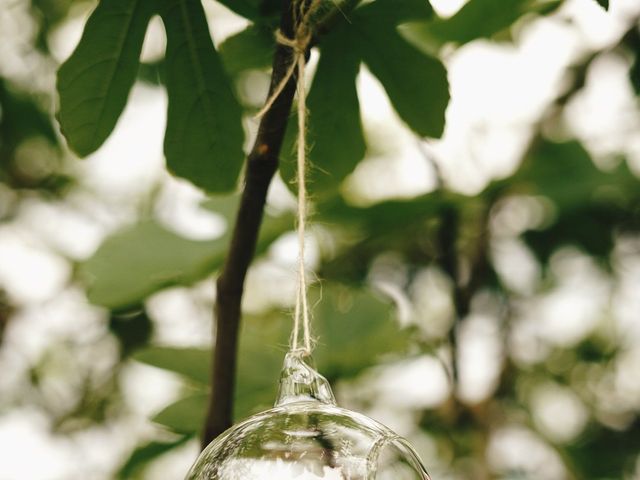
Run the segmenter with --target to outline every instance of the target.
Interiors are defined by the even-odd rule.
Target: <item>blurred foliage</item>
[[[640,183],[623,162],[610,171],[604,172],[596,167],[583,147],[577,142],[558,144],[545,142],[539,145],[524,162],[522,168],[508,181],[511,188],[515,187],[517,193],[541,196],[552,201],[555,208],[554,218],[538,228],[525,232],[524,239],[539,259],[546,263],[557,248],[564,245],[578,246],[589,254],[606,262],[614,244],[616,236],[623,233],[640,231]]]
[[[358,291],[344,287],[323,288],[321,299],[312,294],[310,300],[318,305],[314,314],[326,320],[317,325],[315,331],[318,344],[314,355],[319,369],[329,380],[348,379],[375,365],[387,355],[398,356],[408,351],[409,336],[407,331],[398,329],[391,316],[390,305],[368,292]],[[291,328],[290,320],[277,311],[254,317],[249,316],[244,320],[240,346],[237,389],[235,399],[236,418],[240,419],[272,405],[276,394],[276,384]],[[195,434],[202,428],[207,401],[206,388],[209,381],[209,350],[153,346],[137,352],[134,357],[137,361],[174,372],[185,377],[198,392],[190,391],[187,396],[168,406],[154,417],[154,421],[181,433]]]
[[[108,238],[100,247],[93,256],[81,265],[79,272],[88,283],[88,294],[91,302],[117,310],[125,310],[130,306],[139,304],[147,296],[163,288],[180,284],[189,284],[206,276],[221,266],[228,243],[230,233],[228,229],[220,237],[210,241],[198,241],[187,239],[167,229],[153,220],[147,220],[127,228]],[[275,218],[267,213],[257,247],[258,255],[262,252],[291,225],[291,218],[288,214]],[[238,201],[236,195],[208,200],[204,206],[223,216],[229,226],[232,221]]]
[[[60,148],[53,124],[38,98],[18,90],[6,80],[0,77],[0,181],[17,190],[36,190],[56,195],[64,191],[73,180],[60,170]]]
[[[629,72],[630,80],[633,88],[636,94],[640,95],[640,27],[634,25],[625,36],[623,40],[623,45],[629,49],[634,57],[632,65]]]
[[[552,12],[562,4],[562,0],[545,0],[541,1],[533,0],[510,0],[506,9],[505,2],[500,0],[470,0],[452,17],[445,19],[436,18],[427,22],[411,22],[403,26],[402,31],[408,39],[423,48],[436,49],[444,43],[451,42],[461,45],[479,38],[489,38],[511,26],[516,20],[527,14],[547,14]],[[482,21],[478,21],[481,17]]]
[[[108,329],[119,341],[121,348],[121,356],[125,358],[138,349],[148,344],[152,337],[153,329],[153,323],[151,319],[144,308],[132,309],[127,312],[120,312],[110,311]]]
[[[514,172],[493,180],[473,197],[450,191],[442,180],[436,190],[422,195],[355,206],[345,197],[343,182],[376,147],[363,131],[356,79],[362,64],[376,77],[411,136],[438,137],[443,134],[450,91],[445,67],[447,52],[478,39],[511,41],[511,26],[557,12],[562,0],[469,0],[453,17],[439,18],[425,0],[375,0],[356,7],[354,2],[339,2],[344,12],[333,11],[317,38],[320,57],[309,95],[310,190],[314,198],[314,220],[319,227],[321,291],[313,290],[318,368],[335,384],[354,388],[374,370],[417,356],[456,352],[457,335],[470,314],[481,312],[488,295],[499,317],[503,343],[517,327],[517,312],[554,289],[560,281],[553,264],[567,247],[593,261],[612,282],[616,281],[616,251],[622,238],[636,238],[640,232],[640,183],[622,157],[602,168],[578,139],[549,134],[571,100],[581,92],[593,60],[616,51],[628,56],[630,84],[640,93],[640,32],[634,24],[614,47],[589,53],[566,72],[569,80],[533,129],[529,145]],[[255,106],[238,102],[234,95],[249,72],[269,72],[280,0],[225,0],[219,2],[251,22],[214,49],[200,0],[102,0],[89,18],[77,49],[58,71],[60,127],[71,149],[84,156],[98,149],[115,128],[135,81],[151,82],[167,89],[168,111],[165,150],[169,170],[210,193],[235,189],[243,163],[241,115],[254,113]],[[144,471],[156,458],[180,448],[199,434],[207,400],[210,350],[155,343],[157,322],[147,300],[169,287],[187,287],[215,275],[222,264],[238,202],[238,196],[210,197],[201,207],[216,214],[227,225],[218,238],[208,241],[187,239],[144,211],[137,222],[109,235],[89,258],[76,262],[72,284],[84,288],[89,301],[105,309],[104,328],[97,342],[115,342],[118,357],[105,373],[98,364],[73,359],[73,345],[58,346],[42,355],[30,370],[29,393],[6,400],[19,405],[31,398],[49,413],[55,432],[69,433],[107,422],[126,411],[122,388],[123,371],[135,361],[177,374],[184,384],[177,399],[154,414],[151,420],[161,426],[124,459],[117,478],[144,478]],[[436,455],[455,478],[536,478],[535,472],[492,470],[487,460],[491,436],[503,426],[525,427],[562,460],[568,478],[632,479],[640,445],[638,408],[611,413],[593,387],[609,389],[625,351],[624,342],[597,329],[573,345],[544,343],[545,352],[529,363],[507,349],[492,395],[477,403],[463,401],[455,392],[439,405],[414,412],[423,432],[434,440]],[[0,206],[0,222],[9,222],[26,198],[63,198],[77,186],[78,179],[64,166],[70,155],[61,144],[46,97],[0,75],[0,184],[11,200]],[[235,415],[239,419],[271,404],[290,329],[288,314],[273,307],[246,315],[242,327]],[[379,268],[390,270],[404,301],[429,294],[419,282],[425,272],[439,272],[451,307],[444,330],[436,335],[419,325],[402,329],[395,322],[393,304],[373,294],[369,285]],[[535,223],[522,220],[520,230],[510,233],[541,271],[532,292],[522,293],[501,272],[493,248],[499,235],[495,222],[508,202],[534,204],[540,213]],[[530,400],[537,387],[550,384],[570,390],[585,406],[589,421],[575,437],[565,441],[549,437],[538,424]],[[71,0],[32,0],[28,7],[37,27],[32,46],[48,57],[51,32],[71,15]],[[267,259],[272,246],[292,229],[292,215],[267,209],[256,254]],[[141,64],[139,58],[149,19],[160,14],[169,38],[165,58]],[[295,119],[293,115],[282,153],[281,176],[292,187]],[[0,297],[0,339],[18,309],[2,290]],[[60,401],[60,382],[70,394]],[[610,2],[596,0],[606,10]]]
[[[234,189],[241,169],[243,136],[240,119],[241,109],[234,96],[228,76],[265,64],[265,53],[273,47],[273,39],[268,33],[269,19],[274,10],[274,2],[231,2],[229,8],[250,19],[263,16],[264,21],[227,40],[221,49],[225,56],[221,59],[212,44],[204,11],[199,0],[167,0],[163,2],[106,0],[100,3],[88,20],[81,40],[71,57],[61,66],[58,76],[58,90],[60,97],[59,122],[69,145],[78,155],[85,156],[99,148],[110,134],[123,110],[139,68],[139,58],[146,27],[152,15],[157,12],[163,20],[168,39],[162,77],[166,86],[169,100],[165,138],[165,154],[169,170],[210,192],[225,192]],[[428,3],[414,0],[395,1],[379,0],[356,10],[347,22],[338,11],[338,4],[318,21],[321,29],[327,17],[338,18],[333,42],[349,43],[383,84],[400,116],[420,135],[441,136],[444,126],[444,112],[449,99],[446,72],[441,62],[407,44],[395,30],[397,23],[404,20],[430,17],[432,11]],[[345,118],[350,131],[358,131],[357,100],[349,91],[357,73],[357,59],[353,58],[335,86],[340,91],[346,86],[345,94],[351,103],[343,106],[349,118]],[[316,90],[310,99],[327,111],[341,106],[344,100]],[[340,129],[325,128],[326,122],[321,121],[310,140],[324,146]],[[330,166],[319,163],[317,167],[330,171]],[[416,67],[408,71],[403,67],[411,63]],[[143,76],[156,78],[143,69]],[[334,59],[344,62],[344,54]],[[357,151],[364,149],[361,141]]]
[[[174,440],[160,441],[152,441],[138,447],[130,456],[117,473],[117,479],[125,480],[129,480],[141,477],[144,472],[144,468],[152,461],[158,457],[173,450],[185,444],[191,437],[187,435],[181,435]]]

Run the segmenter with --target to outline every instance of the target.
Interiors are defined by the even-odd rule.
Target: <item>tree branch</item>
[[[459,232],[459,218],[457,210],[452,206],[448,206],[441,212],[441,224],[438,231],[438,240],[440,261],[439,261],[441,268],[445,271],[452,281],[453,290],[452,294],[455,313],[453,323],[450,328],[448,336],[451,352],[451,359],[450,372],[453,394],[455,394],[459,378],[457,353],[457,336],[459,323],[467,313],[468,308],[465,304],[462,291],[462,287],[460,283],[459,266],[459,260],[457,247]]]
[[[245,277],[254,254],[269,185],[278,167],[279,155],[290,114],[291,107],[295,93],[295,78],[292,78],[268,111],[262,117],[254,145],[248,157],[244,187],[228,253],[217,283],[217,294],[215,308],[216,330],[212,363],[211,392],[202,441],[203,448],[213,439],[232,425],[237,353],[242,299]],[[290,47],[278,45],[275,52],[269,97],[284,77],[293,58]],[[292,11],[292,0],[284,0],[280,28],[284,35],[292,39],[294,31]]]

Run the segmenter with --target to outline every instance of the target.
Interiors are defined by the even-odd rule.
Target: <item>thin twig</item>
[[[459,257],[457,249],[457,245],[459,233],[459,219],[457,210],[453,207],[449,206],[444,208],[441,214],[441,224],[438,231],[438,240],[440,260],[440,265],[450,278],[452,282],[453,290],[452,294],[455,313],[454,320],[449,331],[449,341],[451,352],[450,376],[454,395],[458,384],[457,336],[459,323],[466,314],[466,307],[463,296],[459,272]]]

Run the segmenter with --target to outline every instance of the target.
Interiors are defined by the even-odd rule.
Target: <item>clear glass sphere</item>
[[[305,362],[301,355],[287,354],[276,407],[251,417],[228,430],[211,443],[202,453],[187,476],[187,480],[285,480],[289,479],[308,480],[431,480],[416,453],[408,442],[383,425],[361,414],[337,407],[328,382]]]

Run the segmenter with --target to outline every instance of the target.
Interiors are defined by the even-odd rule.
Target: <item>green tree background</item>
[[[313,197],[309,265],[319,281],[312,287],[318,367],[334,385],[340,405],[363,411],[391,426],[414,442],[434,479],[640,479],[640,181],[640,108],[640,9],[632,0],[476,0],[462,1],[376,0],[369,2],[328,2],[318,15],[318,31],[309,60],[309,188]],[[253,116],[266,98],[282,7],[280,0],[101,0],[3,0],[0,9],[0,417],[0,479],[182,478],[198,451],[209,398],[214,283],[225,263],[245,181],[251,183],[253,153],[244,161],[259,127]],[[236,420],[270,406],[288,336],[294,288],[293,191],[295,122],[287,107],[263,121],[288,126],[245,287],[234,406]]]

